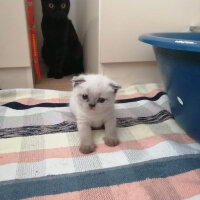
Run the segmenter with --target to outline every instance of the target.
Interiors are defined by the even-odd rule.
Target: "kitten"
[[[113,81],[102,75],[79,75],[81,76],[76,76],[72,78],[73,86],[73,90],[72,95],[70,101],[70,108],[73,114],[76,116],[78,129],[80,136],[80,142],[81,140],[80,149],[81,153],[92,153],[95,149],[95,145],[92,136],[91,129],[92,127],[97,128],[102,127],[104,124],[105,130],[105,136],[104,141],[106,145],[111,146],[115,146],[119,144],[119,141],[117,137],[116,130],[116,122],[114,108],[115,97],[118,89],[120,88],[119,84],[118,84]]]
[[[41,0],[42,4],[42,9],[43,13],[42,24],[41,23],[42,28],[43,38],[44,38],[42,50],[42,56],[49,69],[47,77],[53,77],[58,79],[64,77],[62,76],[73,74],[77,74],[83,72],[83,51],[77,35],[72,23],[68,18],[68,14],[70,9],[70,0]]]

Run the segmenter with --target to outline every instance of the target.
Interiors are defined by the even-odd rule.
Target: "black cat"
[[[83,51],[77,35],[71,20],[68,19],[68,15],[70,8],[70,0],[41,0],[42,4],[43,16],[41,27],[42,25],[42,31],[44,40],[42,50],[42,56],[49,68],[48,77],[53,77],[59,79],[66,75],[74,74],[78,74],[83,72]]]

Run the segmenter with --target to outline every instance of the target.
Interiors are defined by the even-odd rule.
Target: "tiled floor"
[[[68,76],[64,77],[61,79],[47,78],[47,67],[45,65],[41,64],[40,67],[42,79],[41,81],[37,81],[36,79],[35,88],[42,89],[49,89],[65,91],[71,91],[72,89],[72,84],[71,82],[72,76]]]

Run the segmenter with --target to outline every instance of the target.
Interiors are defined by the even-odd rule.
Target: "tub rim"
[[[155,33],[150,33],[142,34],[139,38],[139,40],[145,43],[149,44],[153,46],[170,49],[180,50],[185,51],[196,52],[200,52],[200,37],[200,33],[186,32],[159,32]],[[198,35],[199,39],[199,40],[196,40],[192,38],[193,37],[197,37]],[[186,37],[191,36],[191,38],[192,39],[186,39],[182,37]]]

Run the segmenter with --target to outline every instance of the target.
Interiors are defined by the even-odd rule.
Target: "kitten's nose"
[[[95,107],[95,104],[91,103],[90,102],[89,106],[91,109]]]

